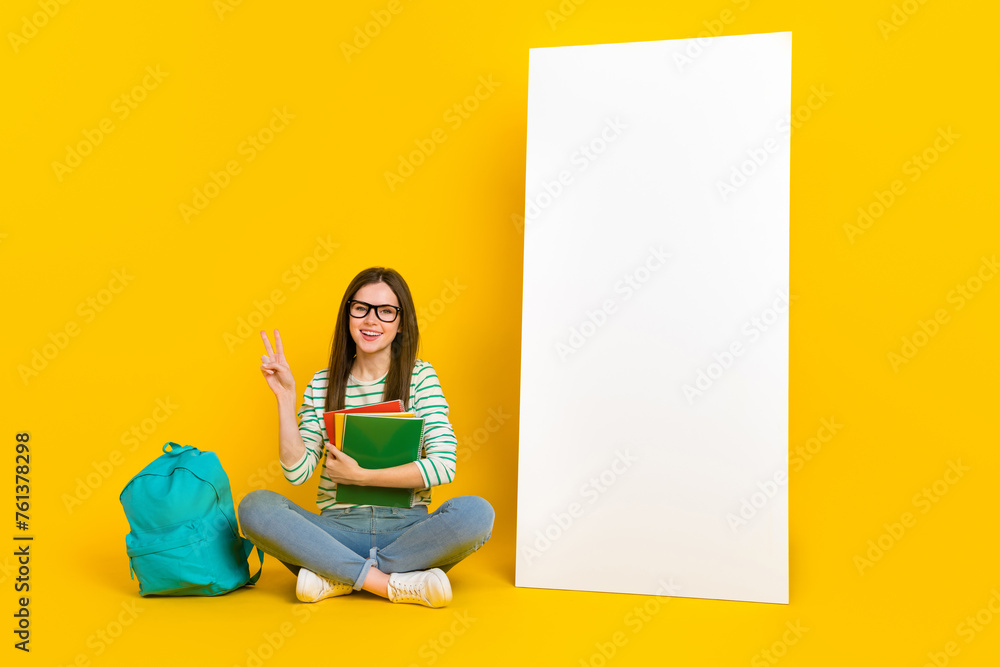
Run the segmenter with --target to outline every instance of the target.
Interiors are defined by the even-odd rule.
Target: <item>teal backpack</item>
[[[119,497],[132,531],[125,537],[132,579],[139,578],[140,595],[219,595],[258,581],[261,570],[250,576],[247,559],[255,547],[251,541],[240,536],[228,477],[215,453],[169,442],[163,446],[164,453],[148,465],[126,485]],[[262,570],[263,553],[258,550]]]

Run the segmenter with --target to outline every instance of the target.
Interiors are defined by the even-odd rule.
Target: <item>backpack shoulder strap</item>
[[[245,558],[249,558],[250,554],[252,553],[253,549],[257,549],[260,563],[258,571],[250,577],[248,584],[251,585],[255,584],[261,575],[264,556],[263,551],[246,538],[242,538],[244,542],[244,552]]]

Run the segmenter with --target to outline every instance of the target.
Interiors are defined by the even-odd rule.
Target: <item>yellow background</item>
[[[31,434],[31,654],[13,650],[14,527],[8,523],[0,572],[4,664],[133,664],[280,665],[375,661],[380,664],[453,665],[515,661],[528,664],[923,665],[930,657],[956,665],[992,665],[1000,651],[1000,620],[986,607],[1000,583],[997,561],[997,320],[1000,280],[986,281],[960,309],[952,293],[1000,249],[996,196],[996,8],[985,3],[899,2],[890,2],[804,3],[756,0],[670,3],[625,1],[480,3],[403,0],[377,35],[348,59],[342,50],[389,2],[279,3],[256,1],[165,3],[7,0],[2,11],[3,153],[0,263],[5,295],[2,429],[10,500],[15,432]],[[802,447],[831,417],[844,426],[790,476],[790,605],[526,589],[513,587],[522,237],[512,216],[523,213],[528,48],[697,37],[712,27],[721,35],[793,31],[792,108],[806,103],[812,86],[825,86],[832,96],[792,133],[791,256],[790,445]],[[268,556],[260,585],[217,598],[141,599],[128,573],[119,491],[169,440],[217,451],[232,481],[234,500],[264,485],[313,508],[315,481],[293,488],[276,472],[276,405],[257,368],[263,347],[256,334],[228,344],[241,319],[260,311],[264,328],[279,328],[301,393],[312,374],[326,365],[336,306],[350,277],[372,264],[399,269],[422,310],[420,355],[438,370],[461,451],[456,482],[434,490],[434,508],[451,495],[482,494],[497,510],[493,540],[453,571],[454,602],[442,610],[388,603],[365,592],[305,606],[294,601],[294,577]],[[384,175],[438,127],[447,137],[410,176],[391,190]],[[241,170],[187,223],[179,210],[232,159]],[[893,368],[889,358],[941,308],[949,317],[906,364]],[[906,189],[860,236],[844,230],[898,178]],[[950,128],[959,137],[913,182],[905,163],[932,146],[939,128]],[[251,161],[240,145],[268,125],[276,108],[294,116]],[[499,84],[457,128],[444,114],[475,91],[481,76]],[[69,174],[52,168],[102,123],[113,128]],[[969,469],[931,503],[916,496],[944,477],[951,460]],[[67,508],[65,496],[108,465],[88,497]],[[47,344],[52,355],[35,377],[19,373]],[[121,96],[135,97],[148,67],[158,71],[124,118]],[[320,237],[338,245],[328,259],[311,264]],[[916,518],[897,540],[886,532],[906,511]],[[889,548],[860,572],[858,562],[880,540]],[[132,449],[122,435],[144,425],[151,431]],[[621,568],[648,556],[621,544]],[[315,270],[297,284],[288,272],[308,264]],[[506,415],[500,429],[486,432],[492,411]],[[158,422],[157,400],[176,406]],[[103,299],[101,312],[87,310],[87,299]],[[640,623],[634,607],[653,609]]]

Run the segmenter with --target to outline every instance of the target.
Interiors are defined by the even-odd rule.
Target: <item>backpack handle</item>
[[[163,452],[167,454],[176,455],[181,453],[186,450],[195,448],[187,445],[181,445],[177,443],[173,442],[167,442],[163,447]],[[170,449],[167,448],[172,446],[172,448]]]

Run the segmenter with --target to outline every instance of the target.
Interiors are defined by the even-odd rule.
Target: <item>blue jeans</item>
[[[268,490],[255,490],[244,496],[239,505],[239,521],[246,537],[262,550],[278,559],[295,575],[302,566],[328,579],[351,584],[356,591],[362,587],[370,567],[374,566],[384,573],[407,572],[438,567],[445,572],[480,548],[491,536],[495,512],[489,502],[478,496],[461,496],[447,500],[431,514],[425,505],[409,508],[370,506],[323,510],[319,515],[304,509],[278,493]]]

